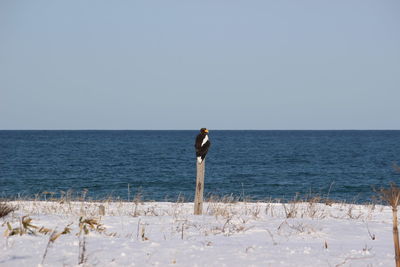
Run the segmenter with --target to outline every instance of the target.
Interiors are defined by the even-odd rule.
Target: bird
[[[205,128],[201,128],[199,133],[196,138],[195,144],[197,163],[200,164],[202,163],[205,158],[211,143],[210,142],[208,135],[209,130]]]

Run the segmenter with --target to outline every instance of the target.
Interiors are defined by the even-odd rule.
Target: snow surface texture
[[[391,211],[390,207],[375,205],[327,204],[311,202],[291,203],[233,203],[211,202],[205,203],[202,216],[193,216],[193,203],[144,202],[105,202],[101,203],[87,202],[64,202],[18,201],[8,203],[15,206],[19,209],[0,220],[0,230],[3,235],[0,247],[0,266],[77,266],[81,262],[82,266],[329,266],[394,266],[394,256],[392,236]],[[22,217],[28,215],[32,220],[28,228],[33,231],[22,234],[10,235],[9,226],[13,229],[23,226]],[[61,232],[68,226],[71,232],[60,235],[54,242],[49,242],[51,236]],[[85,219],[94,219],[96,223],[92,229],[89,224],[78,224]],[[52,231],[46,234],[38,232],[42,226]],[[104,206],[106,215],[99,215],[100,204]]]

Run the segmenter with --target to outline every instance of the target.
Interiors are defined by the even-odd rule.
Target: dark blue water
[[[193,143],[198,131],[0,131],[0,197],[32,197],[45,191],[52,192],[58,195],[69,190],[74,194],[80,194],[85,188],[89,198],[100,199],[107,197],[126,199],[140,192],[146,200],[176,200],[180,194],[188,200],[193,199],[196,173]],[[211,131],[209,135],[212,143],[206,162],[205,194],[229,195],[250,197],[256,200],[275,198],[291,199],[298,193],[302,195],[310,193],[329,197],[334,199],[360,202],[369,201],[374,194],[372,188],[386,186],[391,182],[400,182],[400,175],[392,167],[394,161],[400,163],[400,131]]]

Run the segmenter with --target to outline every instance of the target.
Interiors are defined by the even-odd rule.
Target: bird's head
[[[201,128],[200,131],[202,133],[208,133],[209,132],[208,129],[205,128]]]

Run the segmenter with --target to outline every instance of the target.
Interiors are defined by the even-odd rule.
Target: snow
[[[394,266],[394,253],[392,237],[392,215],[390,207],[377,205],[359,205],[339,203],[331,204],[304,202],[284,204],[280,203],[253,203],[239,202],[233,203],[211,202],[205,203],[203,209],[204,215],[198,216],[193,215],[193,204],[176,202],[78,202],[17,201],[8,203],[19,209],[0,220],[0,230],[3,235],[0,244],[0,266],[77,266],[83,261],[82,266]],[[34,234],[10,235],[7,226],[7,221],[13,229],[20,226],[24,215],[32,219],[31,224],[39,228],[33,228]],[[82,230],[80,234],[80,219],[94,219],[100,224],[98,229],[96,224],[92,230],[87,223],[88,235]],[[54,233],[60,233],[68,226],[71,231],[61,235],[53,242],[49,242],[51,233],[38,233],[42,225]],[[105,215],[99,215],[99,205],[105,206]]]

